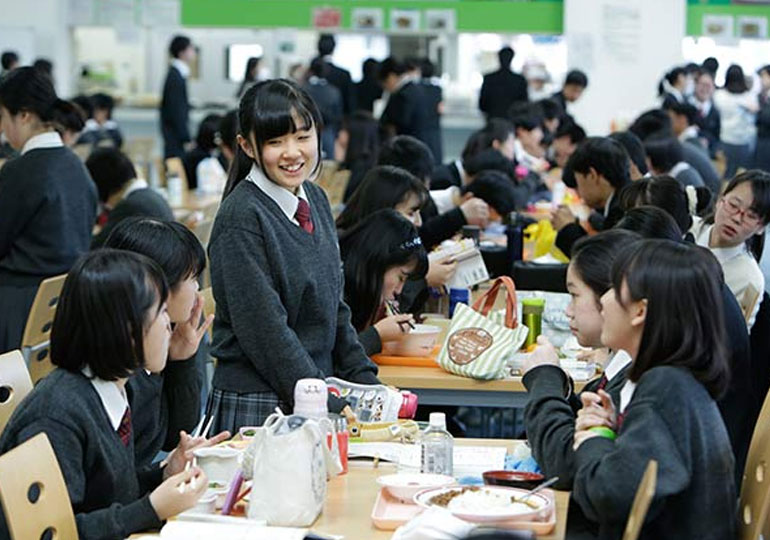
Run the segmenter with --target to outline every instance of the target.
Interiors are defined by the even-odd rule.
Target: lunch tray
[[[436,359],[440,351],[441,347],[437,345],[433,350],[430,356],[419,357],[396,356],[381,354],[376,354],[371,357],[372,361],[379,365],[390,366],[429,367],[437,367],[438,365]]]

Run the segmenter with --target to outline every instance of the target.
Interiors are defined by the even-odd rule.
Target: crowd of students
[[[323,107],[310,88],[285,79],[257,81],[244,87],[238,111],[203,120],[194,149],[165,123],[166,150],[181,151],[191,172],[210,159],[228,173],[208,248],[216,316],[203,317],[198,281],[207,263],[203,247],[186,227],[175,222],[166,202],[141,179],[119,147],[95,148],[84,164],[64,143],[56,121],[70,106],[56,96],[50,77],[34,67],[16,67],[0,78],[0,130],[17,155],[0,168],[0,353],[17,347],[37,287],[44,278],[68,272],[51,329],[51,359],[56,368],[23,400],[0,437],[1,453],[44,431],[49,436],[63,473],[82,538],[126,537],[193,506],[208,485],[202,470],[184,468],[194,448],[218,443],[242,427],[259,425],[278,407],[290,413],[295,383],[302,378],[338,377],[363,384],[379,384],[377,366],[368,358],[386,342],[403,338],[433,289],[441,289],[457,270],[455,260],[428,260],[427,253],[469,224],[484,227],[538,201],[551,201],[562,183],[574,188],[591,215],[580,219],[570,207],[555,205],[551,218],[558,247],[570,258],[565,286],[572,299],[566,313],[579,344],[595,349],[604,371],[578,396],[547,338],[525,362],[523,381],[530,395],[524,421],[534,457],[548,476],[560,476],[560,487],[571,490],[569,537],[620,537],[637,485],[650,458],[659,462],[658,484],[644,529],[645,537],[733,538],[737,527],[736,500],[751,433],[770,380],[757,380],[749,339],[765,286],[758,264],[770,211],[770,173],[755,169],[738,172],[722,188],[709,159],[688,140],[680,143],[679,78],[670,77],[666,107],[642,113],[627,131],[589,138],[565,109],[588,85],[584,74],[571,73],[559,95],[532,103],[526,97],[487,109],[487,124],[469,138],[459,160],[443,164],[428,122],[414,127],[415,105],[429,94],[400,61],[389,59],[369,69],[390,95],[379,124],[358,109],[347,75],[339,131],[328,133]],[[317,184],[329,136],[352,180],[345,207],[336,218],[322,189]],[[171,44],[172,66],[164,95],[184,88],[184,64],[194,52],[189,39],[177,37]],[[213,323],[211,355],[217,359],[210,397],[202,404],[197,356]],[[518,81],[505,73],[513,51],[502,50],[500,76],[485,78],[482,109],[495,102],[495,81]],[[322,36],[313,76],[337,88],[326,60],[334,43]],[[203,407],[216,435],[208,439],[189,436]],[[328,411],[354,418],[348,402],[330,393]],[[106,130],[109,106],[93,118]],[[595,427],[607,427],[616,438],[602,437]],[[160,451],[171,452],[163,462],[154,461]],[[396,302],[401,315],[386,310]]]

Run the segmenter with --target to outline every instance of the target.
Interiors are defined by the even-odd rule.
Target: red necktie
[[[121,440],[125,446],[128,446],[130,441],[131,435],[131,417],[130,408],[126,406],[126,409],[122,418],[119,426],[117,432]]]
[[[295,214],[295,218],[299,224],[302,229],[309,233],[313,233],[314,227],[311,218],[311,213],[309,203],[303,199],[299,199],[298,206]]]
[[[618,413],[616,420],[616,430],[615,428],[616,433],[619,433],[624,422],[625,416],[625,412],[621,413]]]
[[[608,383],[608,379],[606,375],[607,374],[603,374],[597,387],[597,393],[599,389],[600,390],[604,390],[606,387]]]

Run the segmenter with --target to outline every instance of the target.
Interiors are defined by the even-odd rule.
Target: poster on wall
[[[703,26],[702,31],[703,36],[712,38],[716,40],[728,40],[733,38],[734,34],[734,18],[730,15],[723,15],[709,14],[703,16],[702,23]]]
[[[390,12],[390,29],[398,31],[413,32],[420,30],[420,18],[421,13],[419,10],[405,9],[392,9]]]
[[[752,39],[767,39],[768,35],[768,20],[766,17],[756,16],[741,16],[737,18],[738,33],[737,31],[738,37]]]
[[[452,9],[429,9],[425,11],[425,24],[427,30],[437,32],[452,32],[456,31],[456,12]]]
[[[382,30],[384,27],[384,10],[381,8],[353,8],[351,12],[351,25],[353,29],[364,30]]]
[[[314,28],[337,28],[341,26],[342,17],[340,9],[332,8],[314,8],[312,20]]]

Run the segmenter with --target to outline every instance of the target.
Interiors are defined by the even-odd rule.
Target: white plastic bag
[[[256,432],[248,451],[252,460],[252,486],[248,511],[248,518],[265,520],[269,526],[302,527],[310,526],[321,513],[325,499],[327,478],[338,474],[341,470],[337,440],[331,423],[328,419],[314,420],[280,414],[272,414]],[[326,444],[330,433],[332,446],[331,452]]]

